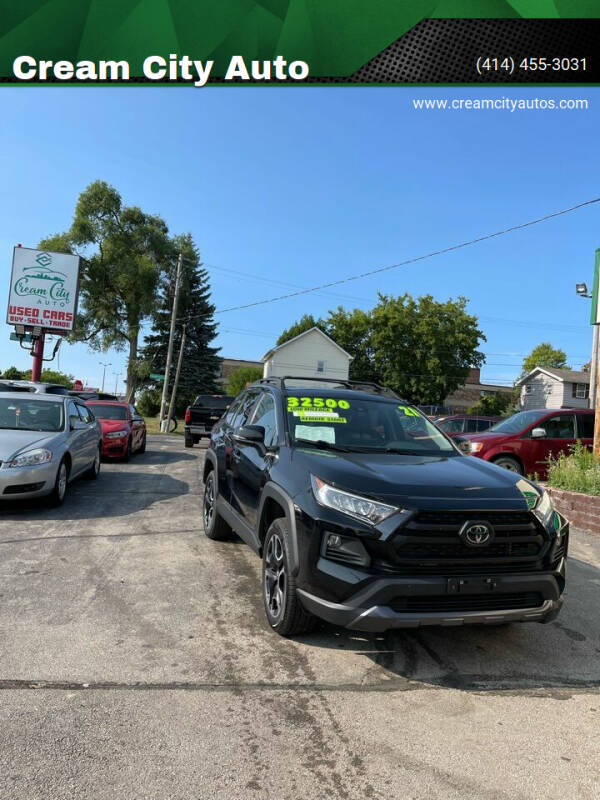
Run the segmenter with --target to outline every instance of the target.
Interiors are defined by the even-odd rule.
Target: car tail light
[[[191,412],[190,408],[187,408],[185,412],[185,417],[184,419],[185,423],[189,423],[191,420]]]

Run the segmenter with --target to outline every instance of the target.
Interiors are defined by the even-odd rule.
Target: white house
[[[590,376],[589,372],[541,367],[536,367],[517,381],[516,385],[521,387],[520,399],[522,408],[527,409],[570,407],[589,408],[589,396]]]
[[[324,333],[318,327],[314,327],[270,350],[263,356],[263,377],[279,377],[290,376],[347,380],[349,376],[349,367],[352,357],[332,339]]]

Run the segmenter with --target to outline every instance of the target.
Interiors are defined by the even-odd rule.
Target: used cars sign
[[[77,307],[78,291],[79,265],[80,260],[78,256],[50,252],[15,246],[13,258],[7,317],[7,324],[12,325],[36,326],[48,330],[69,332],[73,329]]]

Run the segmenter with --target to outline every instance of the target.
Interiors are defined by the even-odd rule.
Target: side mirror
[[[253,443],[258,444],[264,442],[265,434],[265,430],[263,426],[255,425],[246,425],[240,427],[233,435],[233,439],[238,442]]]
[[[531,434],[531,438],[534,439],[538,439],[545,438],[547,434],[545,429],[540,427],[541,428],[536,428],[532,429]]]
[[[86,423],[79,419],[78,418],[70,417],[70,428],[72,431],[77,430],[82,430],[86,428]]]

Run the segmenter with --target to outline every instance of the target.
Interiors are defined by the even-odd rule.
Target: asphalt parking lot
[[[241,541],[211,542],[202,533],[201,507],[203,447],[185,450],[179,437],[148,437],[148,451],[128,464],[104,464],[99,482],[77,481],[62,509],[13,505],[0,509],[0,799],[127,798],[357,798],[597,798],[600,794],[600,538],[576,531],[572,537],[568,599],[559,620],[547,626],[526,625],[503,628],[444,629],[364,635],[321,625],[315,633],[287,641],[272,633],[266,624],[260,592],[260,562]]]

